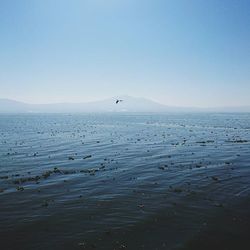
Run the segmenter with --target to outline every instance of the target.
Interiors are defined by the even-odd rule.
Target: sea
[[[105,249],[110,250],[127,249],[131,250],[184,249],[250,249],[250,113],[125,113],[81,114],[0,114],[0,249],[17,250]]]

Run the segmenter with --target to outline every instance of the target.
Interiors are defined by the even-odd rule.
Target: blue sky
[[[77,102],[91,101],[119,95],[130,95],[150,98],[168,105],[208,107],[215,106],[229,106],[250,105],[250,0],[93,0],[0,0],[0,98],[9,98],[32,103]]]

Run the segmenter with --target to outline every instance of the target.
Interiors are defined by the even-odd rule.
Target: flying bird
[[[124,101],[122,100],[117,99],[116,102],[117,105],[118,103]]]

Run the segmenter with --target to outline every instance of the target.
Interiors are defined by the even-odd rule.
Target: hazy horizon
[[[205,108],[250,106],[250,70],[250,29],[250,1],[242,0],[204,1],[196,0],[166,1],[162,0],[150,1],[112,0],[104,1],[100,0],[84,1],[77,0],[71,1],[62,0],[48,1],[20,1],[0,1],[0,54],[0,98],[5,98],[33,104],[52,103],[76,103],[97,101],[117,96],[124,95],[143,97],[168,106]]]
[[[45,103],[29,102],[22,101],[14,99],[6,98],[0,98],[0,102],[2,100],[12,101],[14,102],[21,103],[31,105],[45,105],[64,104],[81,104],[96,103],[106,101],[114,101],[113,104],[115,104],[115,100],[123,98],[123,100],[121,100],[126,102],[126,98],[133,99],[149,101],[155,103],[168,107],[190,108],[204,109],[223,108],[235,108],[246,107],[250,107],[250,105],[227,106],[213,106],[207,107],[187,106],[183,106],[167,105],[156,100],[139,96],[121,95],[119,96],[114,96],[108,97],[101,99],[94,100],[90,101],[86,101],[84,100],[77,102],[66,102],[68,101],[62,102],[49,102]]]
[[[102,99],[97,101],[87,102],[69,102],[47,103],[31,104],[33,103],[20,102],[15,100],[7,99],[0,99],[0,114],[3,113],[104,113],[109,112],[122,113],[126,112],[127,113],[172,113],[212,113],[250,113],[250,106],[212,107],[193,107],[171,106],[165,105],[150,99],[140,97],[126,96],[117,96],[112,98]],[[123,100],[117,104],[116,101]]]

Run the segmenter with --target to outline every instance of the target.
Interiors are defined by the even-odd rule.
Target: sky
[[[0,0],[0,98],[7,98],[30,103],[80,102],[93,101],[121,95],[128,95],[149,98],[164,104],[174,106],[210,107],[221,106],[233,106],[250,105],[250,0],[106,0]]]

